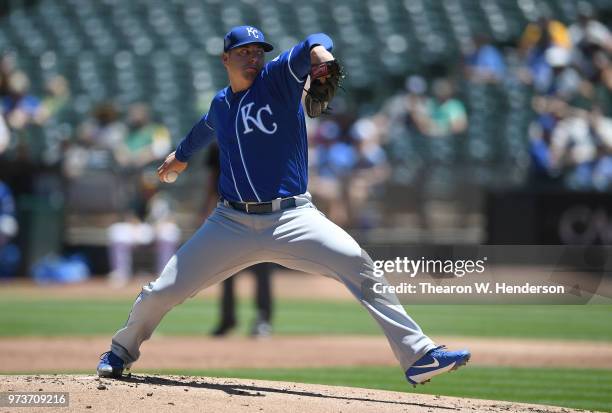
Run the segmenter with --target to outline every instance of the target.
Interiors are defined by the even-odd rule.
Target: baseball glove
[[[312,118],[318,117],[322,114],[327,112],[329,103],[333,98],[345,75],[343,68],[337,60],[320,63],[312,66],[310,74],[310,88],[306,90],[305,105],[307,114]]]

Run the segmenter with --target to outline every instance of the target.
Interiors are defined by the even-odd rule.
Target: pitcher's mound
[[[357,413],[362,412],[464,412],[523,412],[528,413],[561,412],[565,413],[577,411],[572,409],[495,401],[457,398],[354,388],[294,383],[182,376],[135,375],[121,380],[100,379],[94,376],[58,375],[39,375],[35,376],[3,376],[0,385],[0,392],[16,393],[21,392],[69,392],[69,407],[57,408],[63,412],[111,412],[124,411],[132,413],[191,412],[277,412],[281,413],[292,412],[324,413],[335,412]],[[7,411],[7,398],[3,397],[0,412]],[[24,412],[36,409],[20,409]]]

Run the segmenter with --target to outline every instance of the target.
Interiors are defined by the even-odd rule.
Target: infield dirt
[[[396,412],[410,413],[467,412],[571,413],[581,411],[567,408],[494,401],[404,393],[355,388],[294,383],[181,376],[135,376],[121,380],[99,379],[92,375],[86,376],[57,375],[49,376],[4,376],[0,384],[0,391],[25,392],[69,392],[69,406],[52,409],[30,408],[18,408],[20,412],[36,411],[87,412],[112,412],[127,411],[131,413],[148,412],[217,412],[221,413],[248,412],[285,413],[290,412],[326,413]],[[17,411],[6,407],[0,407],[0,412]]]
[[[155,337],[144,343],[142,356],[134,367],[134,372],[150,369],[268,368],[288,368],[366,365],[375,366],[398,366],[398,376],[401,371],[385,338],[378,336],[278,336],[259,340],[241,337],[232,337],[225,339],[214,339],[206,337]],[[469,348],[472,352],[471,365],[527,367],[549,367],[612,368],[612,345],[606,342],[556,341],[548,340],[544,341],[503,339],[436,337],[436,341],[452,348]],[[36,337],[0,338],[0,373],[85,372],[93,370],[101,353],[108,350],[110,337]]]

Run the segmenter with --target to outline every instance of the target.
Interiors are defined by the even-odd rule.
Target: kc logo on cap
[[[266,52],[273,50],[273,46],[265,41],[264,34],[258,29],[252,26],[236,26],[226,34],[224,38],[224,52],[228,52],[231,49],[249,44],[260,44]]]
[[[247,33],[249,36],[253,36],[254,38],[259,39],[259,33],[257,29],[252,27],[246,27]]]

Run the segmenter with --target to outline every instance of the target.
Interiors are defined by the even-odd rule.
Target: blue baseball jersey
[[[327,35],[321,33],[308,36],[305,40],[266,64],[248,89],[235,94],[229,86],[218,92],[212,101],[209,110],[178,145],[175,158],[186,163],[192,154],[207,145],[216,137],[219,145],[221,170],[219,182],[219,192],[223,198],[232,201],[266,202],[278,198],[302,194],[307,191],[308,173],[307,140],[304,114],[301,102],[303,87],[311,68],[310,49],[318,44],[331,51],[334,43]]]

